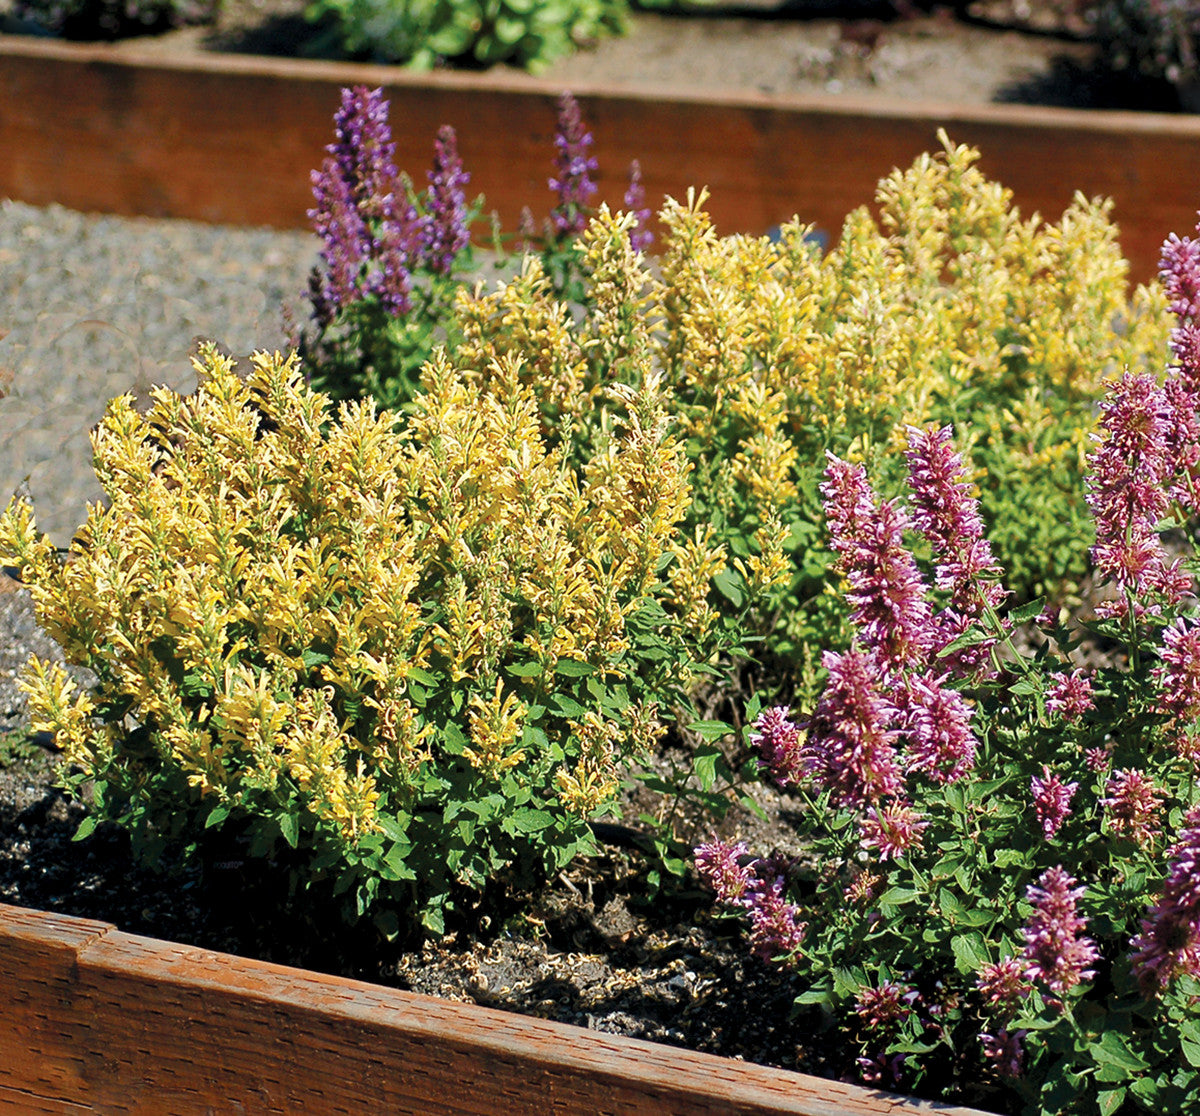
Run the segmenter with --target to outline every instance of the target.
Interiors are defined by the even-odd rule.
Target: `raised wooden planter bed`
[[[24,1114],[83,1113],[359,1113],[477,1116],[562,1113],[583,1116],[690,1116],[698,1114],[857,1116],[900,1112],[948,1116],[981,1116],[976,1110],[922,1102],[834,1082],[481,1008],[129,935],[105,923],[0,905],[0,1110]]]
[[[408,73],[398,68],[217,54],[176,61],[135,43],[95,47],[0,35],[0,195],[37,204],[56,202],[81,210],[303,228],[311,201],[309,171],[321,161],[341,86],[357,83],[386,86],[400,165],[419,171],[430,162],[434,132],[443,122],[455,125],[473,184],[514,230],[523,206],[546,208],[556,86],[519,74]],[[983,150],[982,169],[1012,188],[1023,211],[1057,218],[1076,190],[1114,197],[1123,246],[1139,280],[1153,275],[1164,236],[1192,230],[1200,203],[1200,117],[1011,106],[880,105],[841,97],[794,98],[577,87],[601,165],[601,196],[619,206],[630,160],[640,159],[650,201],[706,184],[713,191],[709,208],[721,231],[762,232],[795,214],[835,234],[848,210],[871,199],[877,179],[936,145],[936,128]]]

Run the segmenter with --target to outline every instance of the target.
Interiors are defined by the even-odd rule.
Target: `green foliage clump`
[[[436,355],[405,421],[356,401],[331,414],[325,397],[304,385],[296,360],[259,354],[244,381],[211,349],[197,362],[200,388],[189,398],[158,388],[144,417],[126,396],[113,400],[93,436],[96,470],[109,504],[92,508],[65,561],[38,531],[31,507],[15,500],[0,521],[0,555],[21,568],[46,631],[97,680],[84,692],[61,667],[33,659],[27,678],[34,726],[55,733],[74,790],[95,786],[92,821],[115,820],[146,850],[200,848],[217,837],[279,867],[297,891],[342,898],[349,919],[373,914],[386,931],[419,916],[430,929],[490,887],[532,883],[593,846],[588,820],[610,807],[622,772],[662,732],[657,709],[672,705],[692,666],[688,637],[659,572],[689,501],[686,457],[668,429],[661,395],[648,372],[639,391],[617,386],[604,397],[609,425],[581,466],[546,441],[517,357],[477,370]]]
[[[535,72],[590,41],[624,32],[629,9],[625,0],[360,0],[313,0],[306,12],[307,19],[328,25],[321,46],[352,58],[389,63],[405,63],[417,69],[428,69],[442,62],[481,66],[507,62]]]
[[[1179,88],[1195,83],[1200,74],[1200,5],[1194,0],[1089,0],[1084,5],[1085,14],[1094,27],[1103,58],[1113,69],[1138,77],[1165,81]]]

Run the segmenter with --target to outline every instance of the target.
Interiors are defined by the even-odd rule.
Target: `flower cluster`
[[[591,176],[598,170],[598,162],[588,153],[594,138],[584,128],[578,103],[570,92],[563,92],[558,101],[555,146],[555,175],[549,181],[550,188],[556,195],[558,200],[550,215],[550,225],[555,236],[561,240],[578,235],[587,225],[589,200],[598,189]]]
[[[469,241],[467,222],[467,204],[464,188],[470,179],[469,173],[465,171],[458,151],[456,131],[447,125],[439,129],[435,143],[434,165],[428,172],[427,214],[425,218],[424,255],[429,268],[437,274],[450,275],[458,257]]]
[[[1026,896],[1034,908],[1034,914],[1024,931],[1026,968],[1025,975],[1032,980],[1044,982],[1051,991],[1060,995],[1096,974],[1086,967],[1097,960],[1098,952],[1093,941],[1081,933],[1087,922],[1076,913],[1076,904],[1086,889],[1076,886],[1076,881],[1059,866],[1048,869],[1040,877],[1037,885],[1030,885]]]
[[[388,121],[388,105],[381,90],[359,86],[342,90],[341,106],[335,116],[335,138],[321,169],[311,174],[316,207],[308,212],[322,243],[321,255],[325,269],[315,269],[309,284],[315,319],[322,325],[329,323],[344,306],[375,295],[390,314],[400,315],[408,311],[412,286],[411,273],[422,246],[422,233],[415,209],[408,201],[394,163],[394,146]]]
[[[651,213],[645,202],[645,190],[643,185],[640,162],[636,159],[631,162],[629,173],[629,183],[623,199],[626,211],[634,217],[634,223],[629,234],[632,247],[637,252],[646,252],[654,242],[654,235],[648,228]]]

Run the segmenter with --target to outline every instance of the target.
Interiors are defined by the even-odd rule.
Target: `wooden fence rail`
[[[399,163],[417,174],[431,162],[433,135],[442,123],[454,124],[473,183],[512,232],[525,205],[542,214],[548,210],[556,86],[521,74],[411,73],[391,67],[213,54],[175,60],[134,44],[89,46],[0,35],[0,195],[37,204],[57,202],[77,209],[274,227],[304,227],[311,200],[309,173],[322,160],[341,86],[360,83],[387,89]],[[600,198],[620,206],[630,160],[639,159],[651,202],[706,184],[713,192],[709,208],[720,231],[760,233],[796,214],[835,235],[847,211],[872,199],[877,179],[936,146],[936,129],[982,149],[984,171],[1012,188],[1022,211],[1056,219],[1076,191],[1113,197],[1124,249],[1139,280],[1154,274],[1160,245],[1169,232],[1190,233],[1200,204],[1200,117],[1030,107],[903,104],[887,106],[841,97],[780,97],[578,87],[600,165]]]
[[[478,1007],[129,935],[105,923],[0,905],[0,1110],[21,1113],[119,1113],[358,1114],[441,1116],[576,1114],[580,1116],[770,1116],[875,1116],[897,1112],[923,1116],[983,1116],[973,1110],[912,1100],[854,1086]]]

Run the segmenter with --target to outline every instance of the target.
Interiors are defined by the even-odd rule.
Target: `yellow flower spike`
[[[565,809],[579,816],[586,817],[613,798],[619,786],[614,758],[623,736],[620,726],[589,711],[582,721],[571,721],[571,730],[579,742],[579,757],[572,771],[559,769],[555,777],[560,801]]]
[[[63,751],[65,762],[81,767],[85,772],[94,772],[97,767],[97,741],[105,735],[93,721],[96,709],[90,697],[80,690],[65,668],[32,655],[19,687],[29,698],[30,722],[32,730],[52,733],[56,743]]]
[[[509,751],[523,734],[527,706],[512,694],[503,694],[503,680],[498,678],[493,696],[485,700],[476,695],[471,696],[468,717],[470,739],[473,746],[464,749],[464,755],[474,768],[493,778],[521,762],[525,757],[524,750]]]

